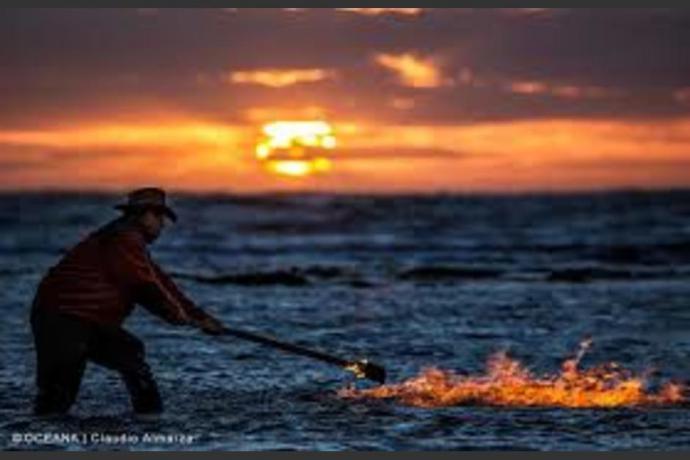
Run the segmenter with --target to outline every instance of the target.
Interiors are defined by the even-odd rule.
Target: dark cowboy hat
[[[153,187],[148,187],[135,190],[131,192],[127,195],[127,202],[115,206],[115,209],[124,211],[136,209],[150,209],[157,210],[165,214],[173,222],[177,222],[177,216],[173,210],[166,204],[166,193],[161,189]]]

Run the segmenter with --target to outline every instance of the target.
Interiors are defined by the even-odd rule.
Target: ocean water
[[[669,380],[690,381],[690,191],[650,193],[630,192],[551,196],[405,196],[389,197],[316,195],[216,196],[172,195],[180,219],[150,248],[153,256],[195,301],[233,327],[264,334],[348,358],[367,358],[386,367],[390,382],[402,382],[430,366],[467,373],[481,373],[490,354],[503,349],[537,374],[555,372],[585,336],[594,342],[582,365],[613,361],[637,373],[646,373],[650,391]],[[552,450],[687,449],[690,444],[690,405],[604,409],[467,406],[432,408],[409,407],[396,400],[346,399],[337,394],[344,387],[368,388],[374,385],[333,366],[236,339],[209,337],[189,329],[170,326],[138,308],[124,326],[143,340],[167,408],[160,417],[141,419],[131,413],[125,388],[116,374],[93,365],[88,366],[78,399],[69,416],[51,420],[32,417],[34,358],[28,319],[30,301],[41,274],[84,235],[117,215],[111,206],[119,200],[113,195],[44,193],[0,195],[0,415],[0,441],[4,449],[303,450],[446,450],[467,449]],[[81,438],[64,441],[57,434],[78,434]]]

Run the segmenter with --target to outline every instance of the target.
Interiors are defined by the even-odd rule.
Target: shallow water
[[[690,375],[690,192],[597,194],[576,196],[466,197],[456,196],[410,197],[265,196],[261,197],[173,196],[182,222],[170,227],[151,252],[197,302],[235,327],[268,334],[347,357],[366,357],[386,366],[391,382],[405,381],[429,365],[469,373],[481,372],[490,353],[504,349],[537,373],[554,372],[585,336],[595,341],[582,365],[613,361],[639,373],[651,368],[650,389],[672,379],[686,381]],[[141,420],[131,415],[124,387],[115,374],[95,366],[88,367],[77,403],[70,417],[48,420],[31,417],[34,357],[27,320],[29,303],[40,275],[83,235],[115,215],[109,208],[118,198],[106,195],[19,194],[0,196],[0,305],[6,313],[0,323],[0,441],[5,449],[208,449],[231,450],[290,449],[330,450],[509,449],[685,449],[690,443],[688,406],[600,409],[449,407],[430,409],[408,407],[395,401],[342,399],[336,393],[346,385],[372,386],[335,367],[232,339],[218,339],[166,325],[141,309],[128,319],[126,327],[143,339],[167,408],[159,419]],[[14,443],[13,435],[75,433],[86,436],[87,442]],[[194,436],[192,443],[141,440],[145,433]],[[140,437],[123,445],[101,441],[106,433]]]

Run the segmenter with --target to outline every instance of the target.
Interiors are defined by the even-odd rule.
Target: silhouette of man
[[[31,323],[37,359],[36,374],[37,391],[33,412],[38,415],[66,413],[75,401],[86,364],[90,361],[119,372],[126,385],[134,411],[138,413],[159,413],[163,407],[155,380],[145,359],[145,349],[141,341],[122,327],[123,322],[137,303],[173,325],[192,325],[209,334],[220,334],[223,328],[222,323],[196,306],[154,262],[147,251],[147,245],[155,241],[163,229],[165,216],[174,222],[178,218],[166,203],[165,191],[150,187],[131,192],[126,203],[115,206],[124,214],[88,236],[71,249],[42,279],[36,293],[31,311]]]

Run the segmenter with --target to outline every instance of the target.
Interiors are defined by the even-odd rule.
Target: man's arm
[[[222,323],[214,317],[206,312],[189,299],[166,273],[155,263],[151,260],[151,265],[161,285],[177,300],[191,320],[190,322],[200,328],[205,332],[212,334],[221,333],[223,328]]]

